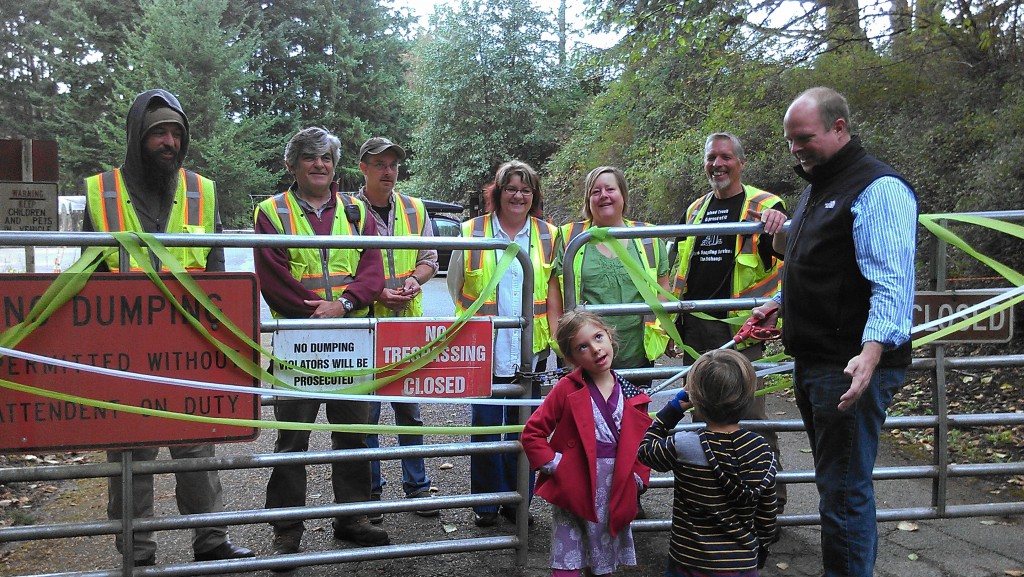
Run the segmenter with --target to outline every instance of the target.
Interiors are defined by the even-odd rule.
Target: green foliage
[[[252,65],[257,83],[245,102],[249,110],[273,118],[276,138],[273,168],[281,172],[284,146],[294,132],[306,126],[323,126],[337,135],[342,142],[342,159],[338,167],[338,177],[343,190],[354,190],[363,183],[356,156],[360,145],[371,136],[386,136],[399,143],[406,143],[411,125],[403,113],[405,63],[402,56],[408,49],[407,33],[410,17],[382,6],[380,2],[309,2],[305,0],[272,0],[257,2],[245,0],[248,10],[258,14],[262,39],[253,46]]]
[[[416,121],[412,142],[418,156],[410,163],[414,174],[412,188],[420,195],[441,200],[465,202],[470,191],[479,190],[492,176],[500,163],[517,158],[539,168],[553,152],[553,136],[560,126],[559,118],[574,111],[559,94],[575,94],[573,78],[558,68],[552,58],[556,53],[554,43],[544,37],[555,33],[555,25],[528,0],[464,0],[456,7],[439,7],[431,18],[428,33],[414,48],[410,106]]]
[[[257,34],[243,35],[243,25],[225,21],[228,0],[142,0],[142,16],[137,28],[128,33],[120,50],[123,62],[132,64],[113,70],[114,93],[119,96],[114,107],[119,123],[104,122],[108,159],[123,155],[125,138],[123,119],[138,87],[163,87],[177,96],[189,118],[191,142],[186,166],[217,181],[222,218],[230,229],[250,226],[250,195],[272,190],[278,177],[265,167],[275,152],[269,133],[270,119],[261,114],[248,117],[232,114],[229,108],[235,90],[252,84],[253,76],[247,67],[248,59],[259,39]],[[204,31],[200,41],[196,31]]]

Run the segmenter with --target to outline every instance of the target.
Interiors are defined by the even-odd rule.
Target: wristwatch
[[[344,297],[340,297],[339,300],[342,304],[346,311],[346,313],[351,312],[355,307],[354,303],[350,300]]]

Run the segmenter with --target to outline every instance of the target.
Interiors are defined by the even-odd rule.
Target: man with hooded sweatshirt
[[[118,168],[86,178],[87,202],[83,230],[104,232],[135,231],[154,233],[213,233],[222,229],[217,207],[214,182],[182,167],[189,145],[189,122],[176,97],[164,90],[155,89],[138,94],[131,107],[127,119],[127,149],[124,163]],[[222,488],[217,471],[176,472],[176,496],[179,510],[183,515],[223,511]],[[193,532],[193,548],[196,561],[253,557],[255,553],[228,541],[226,526],[196,528]],[[223,248],[171,247],[167,249],[189,270],[224,271]],[[152,517],[154,496],[152,475],[133,476],[133,518]],[[134,531],[133,549],[135,566],[155,565],[156,544],[151,531]],[[169,446],[172,459],[211,457],[216,453],[213,445]],[[120,519],[122,511],[120,477],[111,477],[108,483],[108,519]],[[132,449],[133,461],[156,460],[159,448]],[[115,251],[104,264],[107,271],[120,272],[119,259]],[[108,462],[121,462],[121,451],[107,451]],[[115,538],[118,551],[123,549],[123,537],[119,533]],[[154,267],[161,268],[161,263],[151,254]],[[138,270],[140,264],[132,260],[131,269]]]

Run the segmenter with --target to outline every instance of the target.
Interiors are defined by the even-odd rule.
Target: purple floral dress
[[[608,526],[608,508],[615,462],[615,457],[602,457],[600,449],[596,465],[596,485],[595,506],[598,522],[590,522],[558,507],[552,506],[553,516],[551,550],[551,568],[569,570],[589,568],[595,576],[611,573],[620,565],[637,565],[631,528],[627,526],[614,537],[610,534]],[[616,382],[615,389],[609,399],[606,408],[616,429],[613,433],[604,414],[592,396],[591,406],[593,413],[598,444],[615,446],[621,425],[623,410],[623,397],[620,384]]]

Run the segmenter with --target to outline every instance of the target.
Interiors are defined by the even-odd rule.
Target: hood
[[[189,120],[176,97],[164,89],[152,89],[144,92],[136,96],[127,116],[126,127],[126,136],[127,144],[125,161],[122,168],[128,180],[135,180],[140,178],[138,172],[142,166],[141,162],[143,139],[142,129],[143,121],[146,110],[156,103],[168,106],[180,114],[184,118],[185,129],[181,144],[181,150],[180,154],[182,159],[186,157],[190,140]]]

